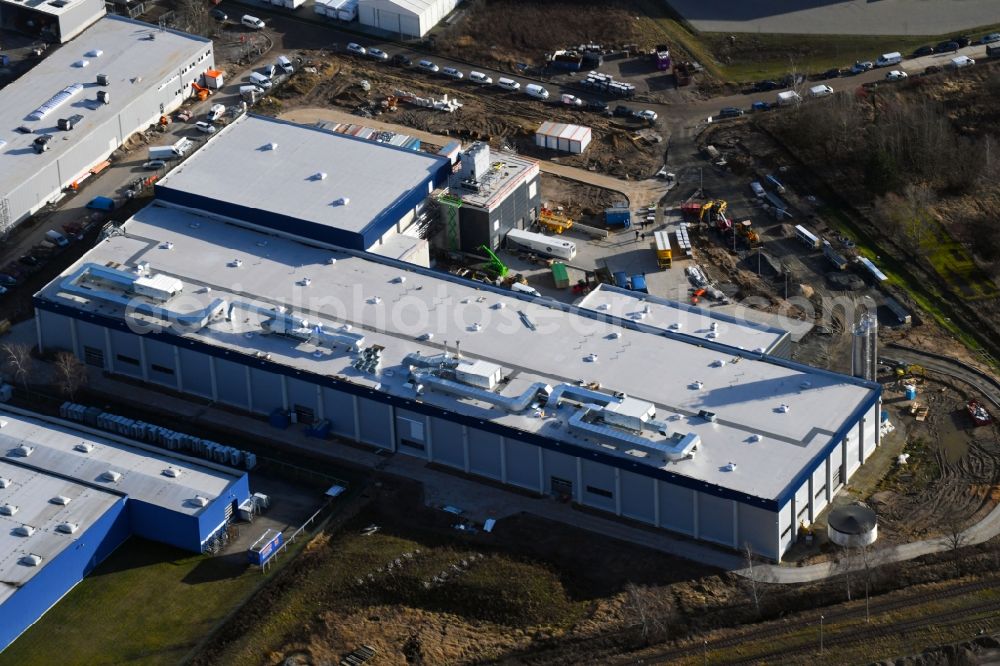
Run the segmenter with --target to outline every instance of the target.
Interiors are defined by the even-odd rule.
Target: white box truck
[[[517,229],[513,229],[507,235],[508,242],[521,248],[540,254],[571,261],[576,255],[576,247],[575,243],[560,237],[552,237],[537,233]]]
[[[901,52],[892,52],[890,53],[886,53],[879,56],[876,61],[876,67],[882,67],[900,64],[903,59]]]
[[[176,152],[175,147],[171,145],[172,146],[155,146],[149,148],[149,160],[173,160],[181,156]]]

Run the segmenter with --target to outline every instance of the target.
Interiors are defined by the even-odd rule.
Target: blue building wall
[[[126,500],[123,496],[85,532],[51,561],[43,562],[41,570],[0,606],[0,650],[5,648],[89,573],[115,549],[129,537],[130,530]]]
[[[214,501],[207,506],[197,515],[197,527],[198,549],[219,528],[226,519],[226,506],[232,506],[232,515],[235,515],[236,507],[250,496],[248,475],[244,473],[235,481]]]

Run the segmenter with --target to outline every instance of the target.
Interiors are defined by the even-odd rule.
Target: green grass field
[[[3,652],[4,662],[26,666],[125,664],[173,665],[181,662],[211,629],[250,594],[263,579],[259,570],[247,567],[244,553],[212,559],[168,546],[132,537]]]
[[[936,224],[931,235],[921,242],[922,250],[935,270],[949,285],[956,293],[961,294],[965,300],[970,301],[995,298],[1000,294],[995,283],[978,267],[965,247],[953,239],[942,226]]]

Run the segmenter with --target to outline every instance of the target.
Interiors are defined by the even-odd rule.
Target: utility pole
[[[707,640],[703,640],[703,662],[705,666],[709,665],[708,664],[707,647]]]
[[[822,655],[824,651],[823,634],[823,627],[824,617],[822,614],[820,617],[820,655]]]

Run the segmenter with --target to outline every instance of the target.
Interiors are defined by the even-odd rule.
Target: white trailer
[[[576,247],[575,243],[560,237],[554,237],[532,232],[517,229],[513,229],[507,235],[508,242],[533,252],[566,260],[572,260],[576,254]]]

